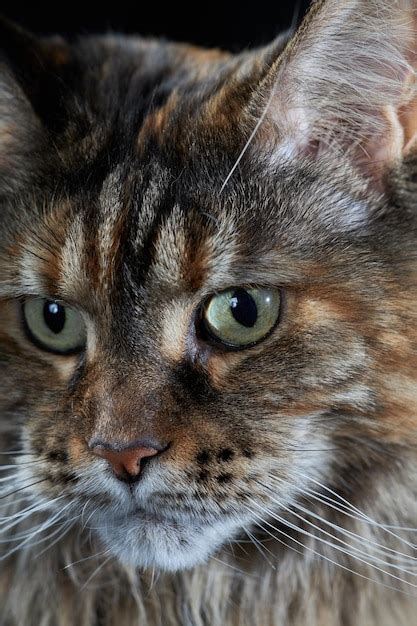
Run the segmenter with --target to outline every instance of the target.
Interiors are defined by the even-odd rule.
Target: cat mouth
[[[175,519],[173,515],[162,512],[151,511],[137,505],[133,511],[120,516],[119,521],[122,520],[123,522],[132,523],[136,522],[154,524],[170,524],[180,526],[177,515]]]
[[[192,512],[174,508],[172,506],[166,507],[160,507],[151,509],[140,506],[136,506],[133,510],[119,514],[112,518],[112,524],[118,525],[123,524],[136,525],[147,524],[157,526],[159,525],[173,529],[191,528],[203,530],[205,527],[210,528],[213,522],[213,516],[202,512]]]

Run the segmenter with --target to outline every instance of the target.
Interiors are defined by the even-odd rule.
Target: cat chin
[[[146,520],[141,519],[130,523],[125,522],[121,525],[108,525],[98,530],[100,539],[114,556],[125,566],[136,568],[156,568],[162,571],[172,572],[189,569],[205,561],[229,539],[234,536],[241,526],[234,520],[227,519],[218,523],[206,525],[181,524],[152,519]]]

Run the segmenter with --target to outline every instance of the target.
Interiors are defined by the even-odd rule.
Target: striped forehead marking
[[[120,212],[120,201],[118,195],[120,175],[116,168],[105,180],[99,197],[100,215],[100,222],[98,228],[98,233],[97,242],[99,250],[100,265],[101,269],[100,275],[104,280],[109,267],[109,256],[108,252],[111,248],[113,243],[115,226]]]
[[[85,270],[86,266],[85,262],[86,248],[85,226],[83,216],[79,214],[74,217],[68,232],[64,246],[61,252],[61,272],[59,289],[64,293],[72,294],[77,292],[81,287],[87,283],[88,278]]]

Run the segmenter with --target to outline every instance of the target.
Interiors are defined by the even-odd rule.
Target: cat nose
[[[116,477],[120,480],[127,482],[134,482],[138,479],[143,467],[143,459],[158,455],[168,447],[147,439],[130,443],[125,445],[111,444],[104,442],[95,440],[89,442],[89,447],[93,454],[108,461]]]

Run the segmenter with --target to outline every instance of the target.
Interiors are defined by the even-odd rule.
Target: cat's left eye
[[[202,322],[204,330],[208,337],[225,345],[230,348],[240,349],[251,346],[266,338],[274,328],[279,321],[281,302],[281,293],[279,289],[256,288],[233,288],[211,296],[205,304],[202,311]]]
[[[31,298],[23,302],[22,309],[24,324],[28,337],[40,348],[47,351],[63,355],[73,354],[82,351],[86,344],[86,328],[81,314],[74,308],[60,303],[56,301],[39,298]]]

